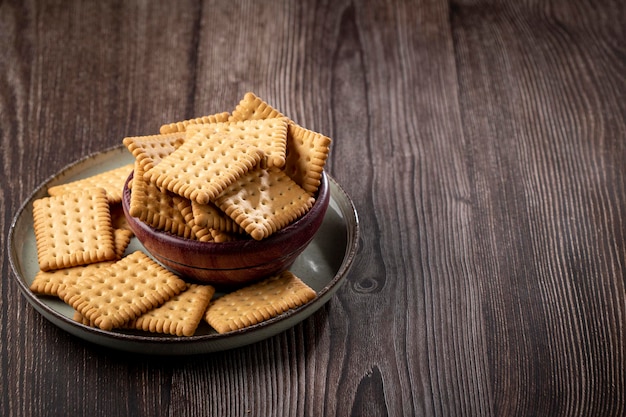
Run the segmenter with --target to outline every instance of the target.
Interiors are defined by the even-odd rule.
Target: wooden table
[[[625,414],[626,368],[626,90],[625,9],[623,1],[390,1],[358,2],[149,2],[5,1],[0,4],[0,134],[2,142],[1,243],[3,248],[0,311],[0,415],[149,416],[391,415],[396,416],[617,416]],[[67,164],[120,143],[125,136],[155,133],[161,124],[231,108],[250,90],[301,124],[334,139],[326,168],[353,198],[360,217],[361,236],[358,256],[343,286],[324,307],[307,320],[274,337],[236,350],[196,356],[162,357],[132,355],[89,344],[60,330],[37,313],[21,296],[8,261],[7,236],[13,216],[32,190]]]

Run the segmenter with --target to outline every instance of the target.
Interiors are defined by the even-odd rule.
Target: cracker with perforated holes
[[[329,153],[331,139],[319,133],[304,128],[294,123],[290,123],[288,127],[286,163],[284,169],[289,176],[304,189],[311,194],[315,193],[320,185],[322,173]]]
[[[256,147],[245,142],[238,138],[226,136],[222,133],[207,136],[200,131],[191,137],[187,137],[183,145],[143,175],[146,180],[183,197],[205,204],[222,192],[226,187],[257,164],[263,156],[263,152]]]
[[[203,317],[209,303],[215,291],[214,287],[209,285],[189,284],[187,289],[169,300],[159,307],[149,311],[129,323],[126,327],[156,333],[169,334],[179,336],[193,336]]]
[[[290,271],[285,271],[280,274],[222,296],[210,303],[205,315],[205,321],[221,334],[240,329],[268,320],[281,314],[286,311],[303,305],[315,298],[316,292]]]
[[[187,286],[186,282],[154,261],[141,251],[136,251],[106,268],[102,268],[71,286],[64,286],[59,289],[59,297],[66,303],[71,306],[87,320],[103,330],[109,330],[120,327],[146,312],[161,305],[176,295],[185,290]]]
[[[282,113],[270,105],[265,101],[251,92],[247,92],[233,111],[228,120],[233,121],[267,119],[280,117],[284,117]]]
[[[39,265],[42,271],[47,271],[115,259],[116,253],[109,205],[106,192],[103,188],[92,188],[84,191],[75,192],[38,199],[33,202],[33,221]]]
[[[175,132],[175,133],[156,135],[125,137],[123,143],[134,157],[144,171],[148,170],[174,151],[181,146],[185,138],[185,133],[181,133]]]
[[[285,117],[266,119],[238,121],[198,125],[190,128],[189,132],[201,132],[209,138],[222,134],[228,137],[234,138],[238,138],[254,146],[262,151],[264,155],[262,161],[264,166],[271,167],[283,167],[286,159],[287,129],[289,119]]]
[[[109,203],[113,204],[121,202],[123,185],[133,169],[134,164],[128,164],[117,168],[110,170],[82,179],[54,186],[48,188],[48,194],[51,196],[58,196],[69,193],[86,190],[92,188],[105,188]]]
[[[314,198],[299,186],[278,168],[264,169],[258,169],[250,172],[225,189],[214,202],[214,203],[256,240],[264,239],[293,221],[308,211],[314,202]]]
[[[227,112],[223,112],[187,120],[165,124],[160,127],[160,133],[165,134],[179,132],[185,132],[189,126],[192,126],[198,124],[203,124],[223,122],[228,121],[230,114]]]

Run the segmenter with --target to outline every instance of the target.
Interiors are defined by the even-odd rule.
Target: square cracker
[[[110,170],[79,180],[47,188],[49,196],[58,196],[69,193],[86,190],[92,188],[105,188],[109,203],[113,204],[121,202],[123,185],[133,169],[134,164],[129,164]]]
[[[316,292],[290,271],[285,271],[277,275],[227,294],[211,302],[205,314],[205,319],[219,334],[244,328],[261,322],[277,316],[288,310],[302,305],[312,300],[316,296]]]
[[[103,330],[109,330],[120,327],[149,310],[159,306],[185,289],[187,285],[183,280],[154,261],[142,252],[136,251],[106,268],[101,268],[89,277],[85,277],[73,286],[65,286],[59,289],[59,297],[65,302],[71,306],[87,320]]]
[[[304,189],[311,194],[315,194],[320,184],[323,170],[328,156],[331,139],[319,133],[304,128],[294,123],[290,123],[288,127],[287,146],[287,155],[284,170],[290,177]]]
[[[208,136],[199,132],[187,138],[182,146],[145,173],[144,178],[148,181],[179,195],[202,204],[206,204],[220,193],[230,184],[257,164],[263,156],[262,150],[235,137],[227,137],[222,132]]]
[[[314,202],[314,198],[300,187],[281,170],[277,168],[265,169],[259,168],[248,173],[225,189],[215,200],[215,204],[257,241],[265,238],[293,221],[308,211]]]
[[[145,313],[129,323],[126,327],[156,333],[169,334],[179,336],[192,336],[202,320],[207,307],[215,291],[211,285],[189,284],[187,289],[167,301],[161,306]]]
[[[33,220],[39,264],[41,270],[45,271],[116,259],[115,243],[111,221],[110,210],[106,192],[103,188],[92,188],[87,190],[38,199],[33,202]]]
[[[230,114],[227,112],[223,112],[187,120],[171,123],[160,126],[160,133],[164,134],[180,132],[185,132],[189,126],[197,124],[202,124],[222,122],[228,121]]]
[[[201,132],[208,137],[216,136],[222,134],[229,137],[238,138],[254,146],[262,151],[264,155],[263,160],[264,166],[271,167],[283,167],[286,159],[287,130],[289,119],[285,117],[267,119],[238,121],[208,124],[194,126],[189,132],[196,131]]]

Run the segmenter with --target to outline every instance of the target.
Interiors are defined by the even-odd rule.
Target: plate
[[[325,304],[342,285],[356,255],[359,231],[358,217],[353,202],[337,182],[328,175],[331,194],[330,203],[322,225],[312,242],[296,260],[290,269],[317,292],[317,297],[305,305],[288,311],[270,320],[236,331],[220,335],[203,321],[194,336],[184,337],[162,335],[145,332],[120,330],[106,331],[84,325],[72,320],[74,310],[57,298],[36,295],[28,289],[39,269],[32,217],[33,200],[46,196],[48,187],[76,180],[125,165],[134,162],[133,156],[121,145],[86,157],[68,166],[41,184],[21,206],[11,225],[8,238],[9,246],[9,258],[16,282],[22,294],[31,305],[50,322],[69,333],[89,342],[110,348],[144,354],[177,355],[206,353],[231,349],[251,344],[283,332],[307,318]],[[142,249],[141,243],[134,237],[126,253]]]

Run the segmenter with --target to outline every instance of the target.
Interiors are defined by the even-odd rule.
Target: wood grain
[[[0,416],[70,415],[75,416],[289,416],[293,415],[444,416],[620,416],[626,414],[626,246],[626,95],[624,34],[625,8],[622,2],[442,0],[331,1],[151,2],[4,1],[0,10],[0,136],[2,152],[1,224],[0,341]],[[7,236],[13,216],[35,187],[66,165],[86,155],[119,144],[124,136],[156,133],[160,124],[231,109],[247,91],[253,91],[302,125],[333,138],[327,169],[352,197],[359,213],[361,232],[359,254],[343,288],[315,315],[278,336],[239,349],[207,355],[163,358],[119,352],[88,344],[54,327],[28,305],[15,284],[8,258]]]
[[[606,377],[624,366],[624,318],[623,229],[617,227],[624,215],[622,198],[624,170],[617,161],[625,156],[623,139],[608,132],[624,131],[624,118],[613,118],[620,105],[607,109],[606,105],[624,94],[623,77],[604,72],[608,51],[615,47],[592,27],[594,8],[562,2],[556,13],[526,5],[510,5],[489,14],[489,20],[477,10],[457,9],[452,17],[459,68],[461,92],[482,91],[481,96],[463,93],[460,100],[474,181],[490,193],[477,193],[476,210],[481,216],[473,223],[474,235],[492,237],[481,241],[481,257],[494,260],[480,274],[489,278],[482,289],[490,300],[498,300],[500,305],[488,304],[483,311],[488,322],[493,322],[490,338],[489,366],[493,371],[496,415],[511,415],[537,408],[549,415],[619,415],[624,413],[624,379]],[[477,41],[489,38],[494,44],[489,48],[477,48]],[[476,75],[490,73],[489,79]]]

